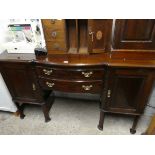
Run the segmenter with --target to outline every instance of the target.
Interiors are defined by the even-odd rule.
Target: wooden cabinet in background
[[[46,46],[48,51],[48,54],[58,54],[62,53],[77,54],[100,53],[110,51],[111,45],[111,40],[112,24],[112,20],[106,19],[103,20],[99,19],[72,19],[60,20],[44,19],[42,21],[44,32],[46,42]]]
[[[126,59],[127,56],[131,57],[137,57],[143,52],[148,53],[148,55],[145,54],[145,57],[151,57],[153,52],[155,51],[155,19],[118,19],[114,20],[110,19],[64,19],[60,20],[54,19],[43,19],[42,21],[47,50],[49,55],[50,54],[86,54],[101,53],[106,52],[108,53],[113,52],[114,56],[118,55],[119,58],[120,52],[125,52],[123,55]],[[131,56],[131,54],[134,54],[134,56]],[[130,55],[127,52],[131,53]]]
[[[56,54],[57,52],[58,54],[62,53],[66,53],[67,49],[66,32],[66,25],[65,20],[47,19],[43,19],[45,20],[42,20],[43,29],[44,31],[44,35],[46,43],[46,47],[50,55],[50,53]]]
[[[120,19],[115,21],[114,35],[113,42],[113,48],[119,50],[119,49],[124,50],[155,50],[155,20],[153,19]]]

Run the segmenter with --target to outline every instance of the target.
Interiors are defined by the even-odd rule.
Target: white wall
[[[0,53],[4,50],[4,46],[3,45],[5,42],[4,37],[5,39],[5,34],[7,30],[7,26],[9,22],[9,20],[2,20],[1,18],[0,23]]]
[[[0,51],[2,51],[6,49],[5,44],[6,42],[5,37],[6,39],[6,35],[8,31],[8,25],[11,24],[22,24],[27,23],[31,24],[34,31],[33,31],[34,33],[35,43],[36,46],[40,45],[41,42],[41,47],[45,48],[46,44],[45,43],[44,35],[43,33],[42,24],[40,20],[34,20],[26,19],[28,20],[21,19],[9,20],[11,19],[6,20],[6,19],[4,20],[0,19]],[[34,32],[36,30],[36,26],[37,24],[40,28],[41,32],[41,34],[37,33]],[[25,44],[25,50],[26,49],[27,49],[26,47],[28,47],[28,44]]]

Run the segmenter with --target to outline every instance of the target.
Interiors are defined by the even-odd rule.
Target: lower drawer
[[[59,40],[55,41],[48,41],[46,42],[47,50],[51,51],[49,50],[55,50],[66,51],[66,46],[65,41],[61,40],[57,41]]]
[[[92,81],[75,81],[59,80],[40,79],[39,81],[42,88],[46,90],[54,90],[66,92],[79,93],[100,93],[103,87],[103,82],[98,80]]]

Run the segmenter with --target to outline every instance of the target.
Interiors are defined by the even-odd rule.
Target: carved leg
[[[23,119],[24,119],[25,115],[24,113],[24,109],[25,105],[23,103],[20,107],[19,105],[20,118]]]
[[[21,105],[17,102],[15,102],[16,105],[18,109],[18,111],[17,111],[20,116],[21,119],[24,119],[25,116],[23,112],[24,110],[24,104],[21,104]]]
[[[136,132],[136,129],[139,118],[139,116],[135,116],[133,124],[131,130],[130,128],[130,133],[133,134],[137,133]]]
[[[49,112],[54,102],[54,94],[53,94],[51,95],[50,95],[46,101],[46,103],[42,105],[42,109],[44,114],[45,120],[45,122],[49,122],[51,119],[49,115]]]
[[[103,126],[105,115],[106,114],[102,111],[100,111],[100,118],[99,122],[98,127],[99,130],[103,130]]]
[[[49,122],[51,119],[49,116],[49,111],[47,106],[46,103],[43,105],[42,104],[42,109],[44,114],[45,120],[45,122]]]

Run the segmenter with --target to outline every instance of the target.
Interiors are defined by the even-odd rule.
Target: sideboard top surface
[[[35,54],[11,54],[4,51],[4,52],[0,54],[0,62],[33,62],[39,64],[44,64],[58,66],[82,66],[103,66],[122,67],[136,67],[151,68],[155,68],[155,59],[140,59],[139,57],[137,58],[126,58],[121,55],[119,57],[117,54],[116,58],[113,54],[109,53],[93,54],[55,54],[44,56],[35,56]]]

